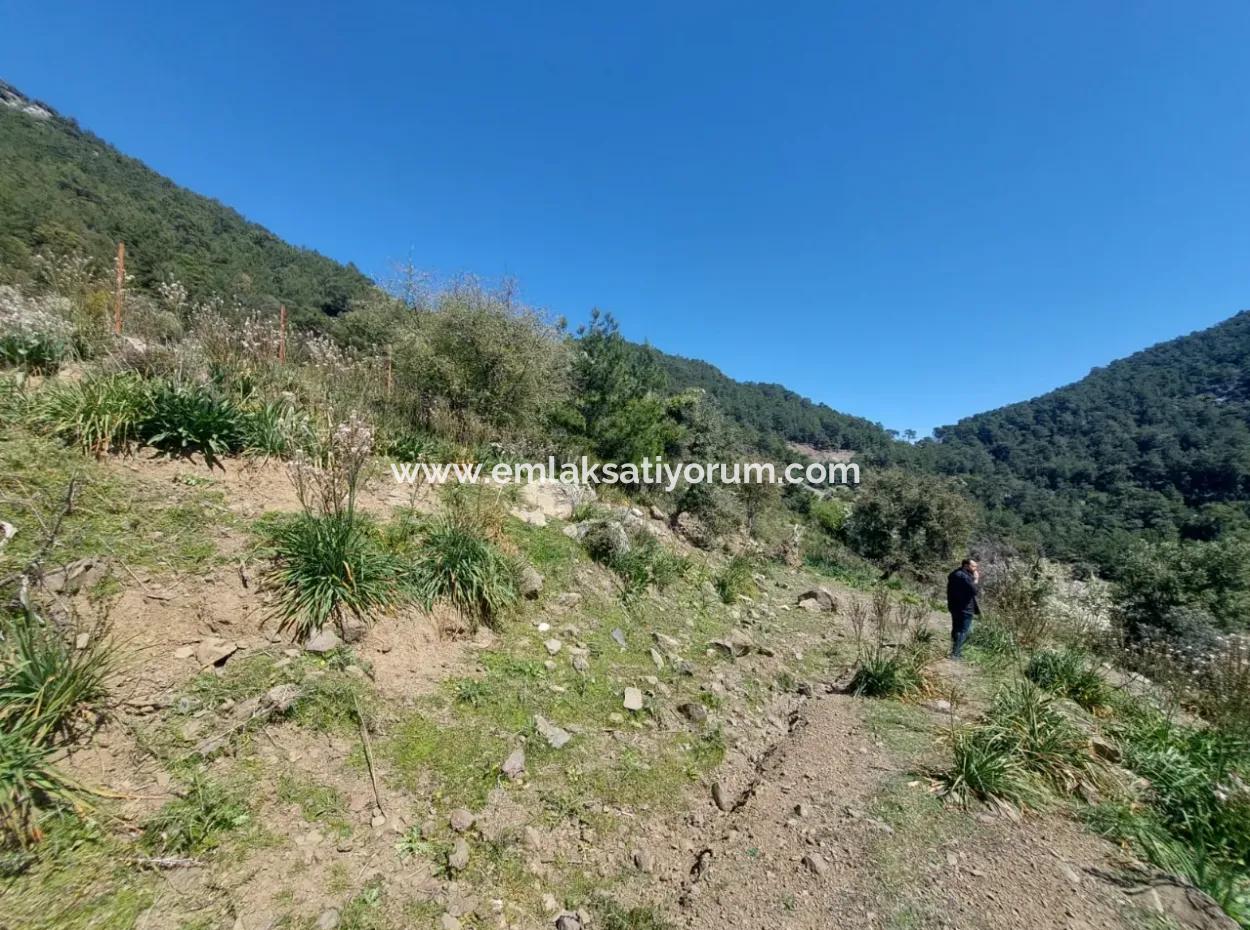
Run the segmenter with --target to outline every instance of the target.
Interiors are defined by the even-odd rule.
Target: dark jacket
[[[978,586],[968,571],[961,567],[954,571],[948,576],[947,589],[947,598],[948,608],[952,616],[967,616],[980,614],[979,605],[977,600]]]

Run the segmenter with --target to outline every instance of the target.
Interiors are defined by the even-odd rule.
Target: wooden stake
[[[114,312],[114,335],[120,336],[122,332],[123,318],[123,301],[125,274],[125,247],[124,242],[119,242],[116,263],[116,278]]]
[[[278,354],[278,359],[281,364],[285,364],[286,360],[287,317],[287,309],[283,303],[280,307],[280,328]]]
[[[388,346],[386,361],[386,374],[385,379],[386,395],[388,399],[391,397],[393,388],[393,362],[392,347]]]

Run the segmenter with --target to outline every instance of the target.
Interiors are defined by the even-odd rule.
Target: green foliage
[[[151,394],[146,383],[136,375],[124,373],[109,375],[95,375],[74,383],[57,382],[48,386],[37,395],[34,406],[34,423],[65,441],[79,446],[83,451],[99,455],[112,451],[124,452],[140,438],[140,428],[151,412]]]
[[[1232,630],[1250,628],[1250,541],[1232,538],[1206,542],[1139,543],[1131,548],[1116,571],[1113,596],[1124,626],[1131,637],[1136,638],[1154,629],[1179,640],[1211,632],[1215,629]]]
[[[681,434],[679,428],[669,417],[666,402],[666,380],[649,351],[624,341],[614,318],[595,309],[587,326],[580,330],[574,348],[572,405],[565,415],[566,424],[575,434],[587,436],[592,450],[604,460],[620,463],[636,462],[659,455]]]
[[[240,428],[242,449],[251,454],[279,458],[286,457],[308,443],[311,430],[307,415],[286,400],[280,399],[260,404],[246,411],[241,417]]]
[[[1250,873],[1250,792],[1246,787],[1250,774],[1250,745],[1243,731],[1181,725],[1141,702],[1124,706],[1116,732],[1124,749],[1124,765],[1143,778],[1149,786],[1127,815],[1123,805],[1097,811],[1092,822],[1106,834],[1132,844],[1138,853],[1159,866],[1177,871],[1211,894],[1231,914],[1244,922],[1250,917]]]
[[[465,442],[497,439],[501,430],[511,434],[528,434],[541,425],[564,396],[567,384],[567,346],[558,329],[535,311],[515,304],[509,294],[493,294],[469,283],[440,294],[435,308],[415,316],[414,330],[393,349],[396,392],[417,404],[411,419]]]
[[[85,791],[56,768],[49,759],[53,747],[27,733],[2,729],[0,733],[0,848],[25,846],[40,839],[39,814],[42,810],[64,807],[83,810],[87,808]]]
[[[151,393],[151,410],[139,427],[146,443],[171,455],[184,456],[199,452],[210,467],[222,456],[241,450],[244,444],[244,419],[238,407],[209,386],[200,384],[180,385],[162,383]]]
[[[956,732],[952,742],[953,766],[943,776],[947,791],[960,799],[1001,800],[1024,806],[1042,804],[1047,788],[1065,795],[1072,792],[1080,783],[1100,780],[1103,766],[1089,753],[1087,740],[1073,721],[1054,705],[1053,700],[1029,681],[1019,681],[1002,686],[983,719]]]
[[[72,346],[69,341],[53,332],[0,332],[0,366],[13,366],[27,372],[42,374],[51,374],[56,372],[64,361],[72,354]]]
[[[689,568],[689,561],[668,549],[650,533],[643,530],[628,532],[622,524],[606,519],[591,525],[583,539],[583,544],[591,557],[616,573],[623,584],[623,596],[628,600],[636,599],[653,587],[661,591],[685,575]]]
[[[5,731],[25,736],[37,744],[45,744],[68,729],[77,713],[84,708],[100,703],[106,695],[105,681],[113,668],[114,651],[98,630],[91,634],[84,649],[69,643],[63,634],[34,615],[19,615],[0,620],[0,723]]]
[[[1247,490],[1250,486],[1250,391],[1243,373],[1250,368],[1250,312],[1242,312],[1217,326],[1155,346],[1092,372],[1080,381],[1035,399],[978,415],[935,431],[935,439],[923,441],[897,461],[948,474],[965,476],[970,493],[988,509],[991,522],[1014,534],[1023,532],[1061,558],[1088,558],[1111,570],[1122,558],[1124,541],[1133,534],[1150,534],[1169,539],[1208,538],[1245,529]]]
[[[275,592],[275,608],[283,629],[292,629],[296,638],[304,638],[348,613],[366,620],[371,611],[387,609],[407,599],[412,594],[412,577],[409,565],[383,547],[375,528],[359,515],[347,514],[316,515],[303,513],[277,520],[267,528],[267,554],[275,561],[265,580]]]
[[[897,698],[920,691],[924,683],[922,668],[909,654],[896,652],[874,654],[865,658],[858,667],[848,687],[849,692],[857,696],[880,698]]]
[[[1070,699],[1086,709],[1092,711],[1109,706],[1111,699],[1111,689],[1087,654],[1076,648],[1069,647],[1060,649],[1048,649],[1037,652],[1030,659],[1025,669],[1025,676],[1044,690]]]
[[[844,525],[844,535],[849,545],[864,557],[877,561],[890,573],[909,567],[924,569],[952,559],[964,551],[973,525],[973,511],[967,502],[948,481],[892,469],[879,472],[857,494],[853,508]]]
[[[299,316],[341,312],[372,289],[372,283],[354,267],[342,265],[311,251],[295,248],[225,206],[177,186],[58,114],[47,120],[33,119],[16,108],[0,109],[0,163],[7,167],[0,181],[0,225],[6,240],[21,247],[3,249],[5,270],[10,280],[28,280],[39,270],[34,256],[42,252],[85,252],[102,268],[111,268],[118,241],[127,245],[127,269],[135,288],[150,291],[171,278],[182,282],[196,300],[241,294],[274,307],[281,300]]]
[[[143,830],[143,843],[157,854],[190,856],[212,851],[221,844],[223,834],[237,830],[250,822],[251,814],[241,791],[196,772],[191,776],[182,795],[166,804],[145,823]]]
[[[495,628],[501,615],[517,599],[517,566],[492,543],[463,522],[455,519],[442,519],[430,526],[423,535],[412,565],[412,585],[417,598],[429,609],[439,602],[450,604],[475,626],[482,623]]]
[[[754,579],[755,563],[748,555],[737,555],[732,558],[715,578],[714,585],[723,603],[730,604],[735,603],[740,595],[750,595],[755,593],[757,589]]]

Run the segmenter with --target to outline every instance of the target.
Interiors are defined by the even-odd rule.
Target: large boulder
[[[800,594],[797,599],[798,606],[813,611],[837,611],[837,600],[830,590],[821,586],[806,591]]]

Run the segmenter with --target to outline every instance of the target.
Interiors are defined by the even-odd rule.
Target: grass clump
[[[502,613],[517,600],[517,565],[493,543],[460,520],[449,518],[436,521],[423,532],[412,566],[412,588],[418,599],[429,609],[439,602],[454,606],[475,628],[480,624],[496,627]]]
[[[188,856],[210,852],[219,846],[224,834],[240,829],[251,822],[251,814],[241,792],[209,778],[201,773],[195,773],[191,777],[182,796],[167,803],[148,820],[143,829],[143,843],[156,854]]]
[[[66,807],[80,812],[89,808],[85,789],[59,771],[49,760],[58,737],[65,735],[80,712],[86,707],[100,703],[105,695],[105,679],[112,669],[112,649],[104,638],[92,638],[86,648],[74,649],[62,634],[45,624],[36,616],[29,613],[0,620],[0,845],[22,847],[40,839],[39,818],[41,811]]]
[[[267,554],[275,561],[265,580],[275,592],[275,608],[282,630],[292,630],[297,638],[305,638],[349,613],[364,619],[371,611],[390,608],[410,598],[410,566],[383,546],[375,528],[362,517],[350,513],[322,514],[302,513],[273,522],[268,528]]]
[[[1146,786],[1139,795],[1096,807],[1087,819],[1098,832],[1128,844],[1138,855],[1159,866],[1182,875],[1212,896],[1230,915],[1244,924],[1250,921],[1250,775],[1250,740],[1243,731],[1178,724],[1151,706],[1125,706],[1114,731],[1124,750],[1124,766],[1143,778]]]
[[[934,658],[932,633],[924,627],[915,627],[905,643],[896,646],[880,641],[862,657],[847,690],[855,696],[879,698],[898,698],[919,693],[926,687],[926,670]]]
[[[148,385],[132,372],[93,376],[76,383],[56,383],[46,388],[37,396],[34,408],[35,425],[97,457],[112,451],[125,452],[140,439],[140,427],[151,411],[151,396]]]
[[[687,574],[690,568],[689,560],[674,553],[648,532],[640,530],[630,533],[622,524],[608,520],[601,520],[590,527],[583,538],[583,544],[591,558],[611,569],[619,578],[622,584],[622,596],[628,601],[635,600],[651,588],[663,590]]]
[[[1022,806],[1041,806],[1049,788],[1067,794],[1082,784],[1100,780],[1101,764],[1088,752],[1088,741],[1073,721],[1055,705],[1052,698],[1031,682],[1019,681],[1003,686],[982,721],[958,731],[952,737],[953,767],[942,776],[948,793],[962,800],[1003,801]]]
[[[714,583],[717,593],[723,603],[730,604],[736,602],[739,596],[755,594],[757,590],[753,575],[754,571],[754,563],[748,556],[738,555],[733,557],[716,577]]]
[[[244,445],[244,418],[237,405],[208,386],[199,384],[182,385],[163,383],[152,392],[149,411],[140,427],[145,442],[169,455],[188,456],[193,453],[200,453],[211,468],[221,457],[241,450]]]
[[[1088,656],[1079,650],[1070,648],[1041,650],[1031,657],[1025,669],[1026,677],[1046,691],[1069,698],[1087,710],[1094,711],[1109,706],[1111,699],[1111,689],[1098,670],[1094,668]]]

